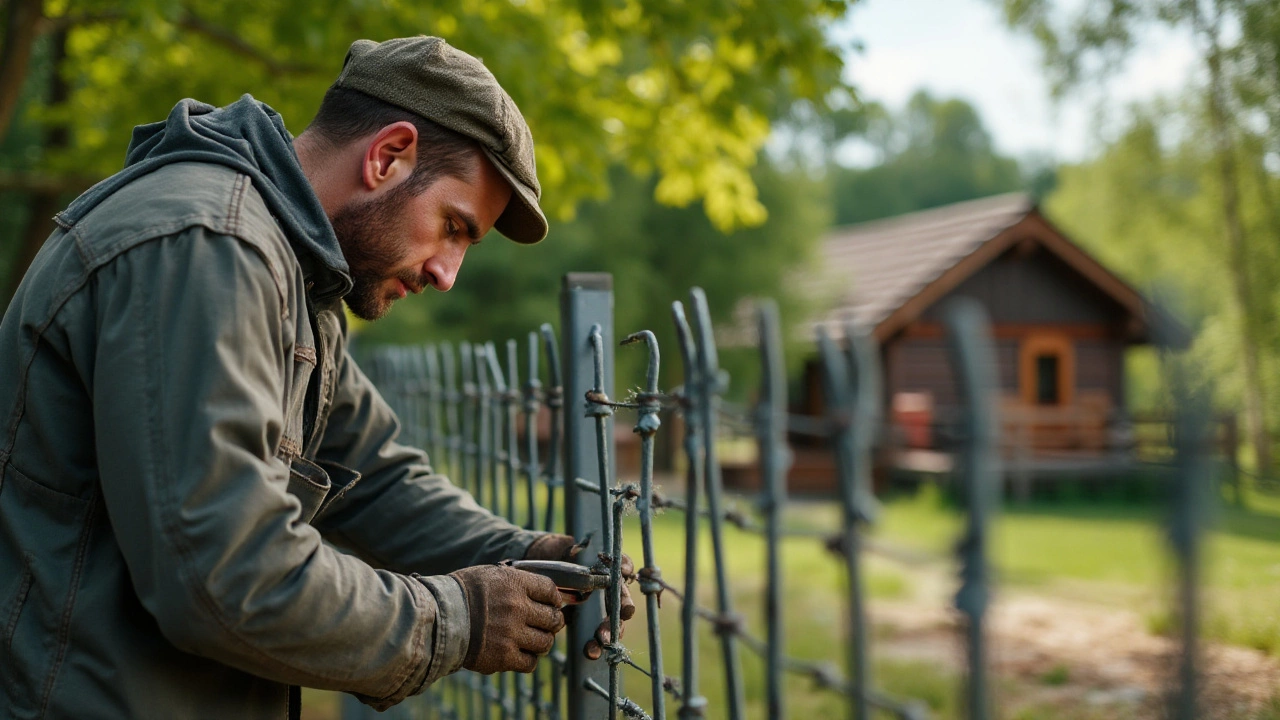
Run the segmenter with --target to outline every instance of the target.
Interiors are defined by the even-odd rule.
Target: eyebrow
[[[478,222],[474,215],[456,206],[449,206],[448,211],[458,217],[466,227],[468,236],[472,241],[478,241],[481,237]]]

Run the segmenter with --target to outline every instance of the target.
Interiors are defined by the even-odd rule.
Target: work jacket
[[[149,165],[130,151],[136,171],[63,212],[0,323],[0,718],[284,718],[297,712],[295,685],[346,691],[381,710],[459,668],[468,647],[469,621],[461,587],[445,572],[522,555],[536,536],[488,513],[431,467],[423,452],[397,444],[397,418],[347,352],[347,330],[339,296],[351,287],[327,222],[314,217],[319,202],[309,195],[302,213],[329,236],[302,238],[276,183],[255,161],[168,159]],[[210,137],[232,132],[216,122],[275,123],[279,143],[290,139],[272,111],[247,97],[239,119],[212,121]],[[195,125],[215,109],[186,101],[168,123]]]

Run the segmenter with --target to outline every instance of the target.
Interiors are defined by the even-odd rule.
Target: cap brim
[[[507,206],[495,222],[494,228],[513,241],[524,244],[536,244],[545,238],[549,229],[548,222],[538,204],[538,199],[533,190],[517,179],[514,175],[495,154],[481,144],[481,148],[492,164],[513,189],[512,196]]]

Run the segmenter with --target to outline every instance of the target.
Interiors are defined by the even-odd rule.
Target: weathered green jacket
[[[0,323],[0,716],[8,718],[286,718],[298,685],[347,691],[381,709],[459,668],[467,650],[469,627],[462,591],[447,571],[522,555],[535,536],[489,514],[432,469],[422,452],[396,444],[397,419],[347,353],[341,296],[349,287],[345,263],[313,193],[299,198],[300,169],[278,115],[249,97],[221,110],[184,100],[165,123],[138,128],[124,174],[91,191],[62,214]]]

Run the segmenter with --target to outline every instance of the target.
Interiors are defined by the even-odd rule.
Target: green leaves
[[[436,0],[426,6],[405,0],[353,0],[339,4],[291,0],[143,0],[124,7],[101,0],[46,0],[44,9],[50,26],[69,26],[68,58],[59,70],[74,83],[71,100],[61,108],[31,108],[32,118],[71,126],[72,147],[45,160],[54,168],[107,175],[118,168],[133,125],[162,119],[182,96],[222,105],[248,92],[279,110],[295,134],[305,127],[329,83],[337,74],[350,41],[363,37],[379,40],[411,33],[437,34],[485,61],[524,112],[537,142],[546,206],[554,216],[568,219],[581,199],[605,197],[609,189],[608,167],[617,162],[637,173],[657,172],[656,198],[680,207],[701,200],[710,220],[721,230],[760,225],[766,217],[750,172],[778,110],[802,99],[819,105],[851,91],[839,78],[841,59],[822,31],[826,23],[843,14],[850,2],[827,0],[720,0],[704,3],[622,0],[601,3],[569,0]]]

